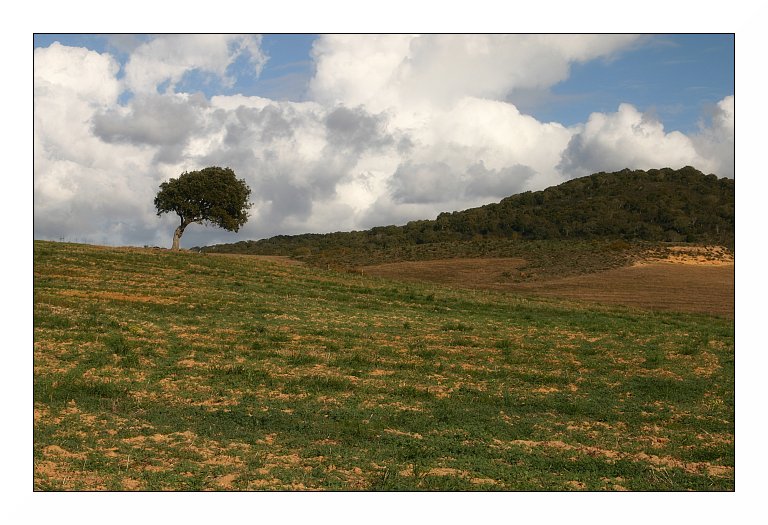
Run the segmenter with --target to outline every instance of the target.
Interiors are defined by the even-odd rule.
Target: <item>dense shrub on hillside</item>
[[[434,220],[412,221],[403,226],[383,226],[364,231],[278,236],[269,239],[206,247],[205,251],[217,252],[283,255],[329,259],[344,259],[345,252],[393,252],[405,246],[487,240],[568,240],[612,239],[628,241],[653,241],[710,243],[733,247],[735,231],[735,184],[733,179],[719,179],[714,175],[705,175],[691,166],[677,170],[667,168],[647,171],[626,169],[615,173],[599,173],[569,181],[542,191],[527,192],[506,198],[500,202],[462,211],[442,213]]]
[[[610,237],[639,240],[732,243],[734,231],[734,180],[719,179],[714,175],[705,175],[693,168],[687,167],[679,170],[622,171],[615,173],[600,173],[570,181],[542,191],[525,193],[506,198],[499,203],[459,212],[441,214],[435,222],[435,230],[457,232],[465,237],[479,234],[485,237],[536,239],[560,239]]]

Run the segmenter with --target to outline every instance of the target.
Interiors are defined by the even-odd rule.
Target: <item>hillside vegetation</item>
[[[523,297],[492,291],[460,290],[432,284],[405,283],[247,257],[34,242],[34,488],[38,490],[734,490],[734,320]]]
[[[413,221],[403,226],[383,226],[364,231],[279,236],[257,241],[245,241],[202,248],[209,252],[282,255],[302,258],[312,264],[350,267],[404,260],[418,260],[451,257],[536,257],[536,251],[557,252],[567,257],[596,252],[616,252],[631,246],[643,248],[662,242],[712,244],[733,248],[735,228],[735,188],[733,179],[719,179],[714,175],[706,175],[691,167],[678,170],[666,169],[643,171],[625,170],[613,173],[598,173],[540,191],[523,193],[477,208],[441,214],[434,220]],[[533,246],[519,241],[538,241]],[[601,268],[612,265],[597,261]]]

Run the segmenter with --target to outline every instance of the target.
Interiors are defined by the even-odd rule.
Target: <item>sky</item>
[[[704,172],[734,179],[734,34],[257,34],[34,34],[34,238],[114,245],[169,246],[178,217],[171,214],[158,217],[152,203],[160,184],[185,172],[215,165],[230,168],[252,188],[250,220],[238,233],[199,225],[188,227],[181,241],[182,248],[289,234],[346,231],[436,217],[439,213],[483,205],[523,191],[535,191],[599,171],[693,166]]]

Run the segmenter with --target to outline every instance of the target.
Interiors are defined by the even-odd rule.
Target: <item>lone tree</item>
[[[248,216],[247,211],[250,207],[248,200],[251,191],[244,180],[237,179],[233,170],[213,166],[198,171],[184,172],[179,177],[160,184],[160,189],[154,201],[158,216],[172,211],[178,214],[181,222],[174,232],[172,250],[179,250],[180,239],[186,227],[192,223],[202,224],[206,222],[230,231],[236,231],[247,222]]]

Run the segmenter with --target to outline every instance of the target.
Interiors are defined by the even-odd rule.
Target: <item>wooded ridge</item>
[[[461,211],[441,213],[436,219],[412,221],[402,226],[380,226],[369,230],[321,234],[283,235],[257,241],[242,241],[231,244],[222,244],[201,248],[205,252],[281,255],[308,258],[352,251],[359,253],[402,251],[405,247],[431,244],[448,245],[465,246],[460,250],[465,256],[467,243],[496,244],[492,241],[549,240],[567,241],[604,240],[705,243],[733,248],[735,232],[735,180],[705,174],[689,166],[681,169],[624,170],[611,173],[602,172],[569,181],[541,191],[527,192],[508,197],[499,202]]]

